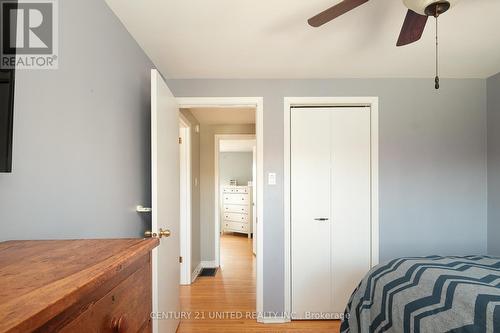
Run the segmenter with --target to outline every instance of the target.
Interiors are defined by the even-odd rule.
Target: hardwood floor
[[[183,312],[191,314],[190,318],[182,320],[177,332],[181,333],[194,332],[274,332],[278,333],[295,332],[313,332],[317,333],[330,332],[338,333],[340,321],[296,321],[285,324],[259,324],[251,317],[255,310],[256,261],[252,253],[252,240],[243,235],[224,235],[221,239],[221,262],[222,266],[215,277],[200,277],[190,286],[181,286],[181,307]]]

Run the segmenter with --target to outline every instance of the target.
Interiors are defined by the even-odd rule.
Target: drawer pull
[[[121,333],[125,333],[127,330],[127,324],[126,320],[124,316],[120,316],[119,318],[114,317],[111,321],[111,328],[114,332]]]

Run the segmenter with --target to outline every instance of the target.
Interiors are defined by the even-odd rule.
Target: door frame
[[[256,256],[257,250],[257,237],[258,237],[257,233],[256,216],[257,218],[256,209],[256,202],[257,194],[254,189],[252,192],[252,203],[253,201],[252,210],[252,231],[253,235],[252,242],[252,251],[255,257]],[[255,145],[252,150],[252,185],[256,188],[257,182],[256,184],[257,174],[257,151],[256,140]]]
[[[290,111],[292,107],[350,107],[361,106],[370,107],[371,123],[371,219],[371,267],[377,265],[379,261],[379,133],[379,118],[378,113],[379,97],[284,97],[284,223],[284,242],[285,274],[284,289],[285,321],[291,321],[291,221],[291,186],[290,182],[291,172],[291,130]]]
[[[256,309],[257,313],[263,313],[263,246],[264,220],[263,216],[264,208],[263,192],[264,186],[264,165],[263,161],[264,151],[264,108],[263,97],[177,97],[177,101],[179,108],[211,108],[218,107],[223,108],[246,107],[256,107],[256,128],[257,162],[257,178],[256,182],[257,192],[257,231],[258,235],[257,242],[257,254],[256,258],[257,262],[256,301]],[[218,266],[220,262],[220,253],[217,246],[214,253]],[[216,210],[215,214],[219,214]],[[258,316],[260,321],[261,316]]]
[[[184,131],[183,135],[184,141],[182,145],[180,145],[180,255],[182,258],[182,262],[180,272],[180,285],[187,285],[191,284],[191,256],[192,212],[192,192],[191,147],[191,124],[187,118],[181,113],[179,111],[179,128]]]

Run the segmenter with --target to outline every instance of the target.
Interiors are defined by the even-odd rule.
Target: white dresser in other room
[[[252,187],[246,186],[224,186],[222,193],[222,210],[221,214],[222,218],[222,232],[231,232],[244,233],[248,235],[248,238],[251,238],[252,232],[252,216],[253,212],[252,193]]]

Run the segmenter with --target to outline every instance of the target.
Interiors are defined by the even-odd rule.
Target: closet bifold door
[[[332,260],[331,236],[332,232],[330,203],[331,199],[331,174],[330,170],[331,138],[331,112],[327,109],[293,108],[291,112],[291,252],[292,319],[307,319],[307,312],[330,312],[332,304],[331,266]]]
[[[370,107],[319,107],[315,108],[291,108],[291,165],[291,289],[292,319],[305,319],[338,318],[344,311],[350,296],[359,282],[370,268],[371,248],[371,122]]]
[[[370,108],[364,107],[351,107],[347,108],[331,108],[331,144],[332,150],[331,185],[332,193],[331,197],[332,217],[332,269],[333,313],[343,313],[351,295],[365,274],[369,271],[371,262],[371,125]]]

